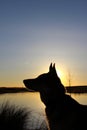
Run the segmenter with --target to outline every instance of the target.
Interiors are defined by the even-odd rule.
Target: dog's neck
[[[55,108],[61,106],[59,107],[63,106],[64,102],[63,104],[65,98],[65,94],[64,94],[60,96],[58,96],[55,98],[51,98],[51,101],[49,98],[48,102],[46,102],[45,106],[47,107],[45,108],[51,109]],[[60,99],[61,97],[61,101]]]
[[[55,101],[53,99],[53,102],[48,102],[46,105],[46,106],[45,110],[48,122],[48,127],[49,125],[50,130],[56,130],[54,129],[56,125],[55,126],[56,121],[58,121],[62,120],[62,118],[65,112],[64,109],[64,102],[63,104],[64,99],[63,101],[64,97],[62,97],[62,101],[60,101],[62,102],[58,101],[58,97]],[[59,98],[59,100],[60,100],[60,99]],[[63,112],[64,112],[64,113],[63,114]]]
[[[61,94],[54,93],[54,94],[48,96],[47,94],[47,96],[42,93],[44,92],[40,93],[40,96],[43,103],[45,104],[46,108],[45,109],[47,117],[49,118],[49,116],[53,115],[51,114],[55,112],[55,108],[58,112],[58,114],[57,117],[62,110],[60,109],[65,107],[63,107],[64,105],[65,95],[66,97],[65,93]],[[55,92],[56,92],[56,91],[55,90]],[[60,101],[60,99],[61,99],[61,100]],[[60,111],[60,112],[59,113],[59,111]]]
[[[46,109],[46,114],[49,113],[50,114],[54,113],[54,112],[56,108],[58,112],[59,111],[61,110],[62,112],[61,108],[63,108],[63,107],[65,103],[64,104],[65,100],[64,102],[65,98],[65,96],[67,95],[63,94],[60,98],[59,96],[54,99],[51,99],[51,102],[49,99],[48,101],[45,105],[46,107],[45,111]],[[60,99],[61,97],[61,101]]]

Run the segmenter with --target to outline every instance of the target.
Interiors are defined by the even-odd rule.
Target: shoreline
[[[28,92],[35,92],[35,91],[27,89],[28,88],[22,87],[0,87],[0,94],[9,93],[19,93],[23,92],[21,93]],[[71,87],[67,86],[65,87],[67,92],[68,93],[87,93],[87,86],[69,86]]]

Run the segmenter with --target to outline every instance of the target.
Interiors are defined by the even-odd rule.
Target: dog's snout
[[[27,80],[23,80],[24,85],[26,86],[27,84]]]
[[[25,80],[23,80],[24,85],[25,84]]]

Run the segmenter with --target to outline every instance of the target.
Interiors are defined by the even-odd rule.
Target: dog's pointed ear
[[[56,73],[55,62],[53,65],[53,71],[55,71]]]
[[[49,71],[52,71],[52,67],[53,69],[52,64],[51,62],[49,69]]]
[[[55,64],[54,62],[53,67],[55,70]]]
[[[49,72],[56,72],[55,64],[54,62],[53,66],[51,62],[49,69]]]

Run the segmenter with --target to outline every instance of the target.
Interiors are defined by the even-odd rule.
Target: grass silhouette
[[[8,101],[6,102],[1,105],[0,106],[0,130],[5,130],[9,129],[10,130],[31,130],[31,126],[30,128],[29,123],[31,124],[32,123],[33,125],[33,120],[31,116],[32,111],[30,110],[32,109],[27,110],[26,108],[22,108],[15,105],[10,105],[10,104]],[[44,123],[43,121],[41,125],[40,124],[36,124],[37,126],[40,125],[40,127],[37,129],[34,130],[47,130],[47,128],[44,124]]]
[[[25,108],[19,108],[15,105],[9,105],[9,104],[7,101],[5,104],[4,102],[1,106],[0,111],[0,130],[7,130],[5,129],[14,130],[26,130],[25,124],[26,126],[26,121],[28,113]]]

